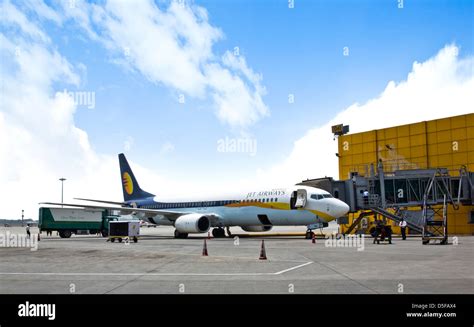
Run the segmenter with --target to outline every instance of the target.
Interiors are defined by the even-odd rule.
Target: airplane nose
[[[350,209],[350,207],[344,202],[336,199],[337,203],[335,207],[336,207],[334,211],[334,217],[337,218],[341,217],[348,213]]]

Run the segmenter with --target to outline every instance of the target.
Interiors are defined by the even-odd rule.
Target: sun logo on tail
[[[133,192],[133,183],[131,178],[127,171],[123,175],[123,185],[125,190],[128,195],[131,195]]]

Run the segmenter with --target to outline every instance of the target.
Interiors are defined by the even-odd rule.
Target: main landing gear
[[[305,235],[305,239],[313,239],[314,235],[314,232],[311,230],[307,230]]]
[[[175,238],[184,239],[188,237],[188,233],[181,233],[177,230],[175,230],[174,235]]]
[[[214,238],[222,238],[226,237],[225,232],[225,230],[224,229],[219,227],[220,228],[215,228],[212,230],[212,234]]]
[[[214,238],[225,238],[226,236],[226,231],[224,228],[218,227],[220,228],[215,228],[212,230],[212,234]],[[174,233],[174,237],[178,239],[183,239],[188,238],[188,233],[182,233],[177,230],[175,230]],[[230,238],[232,235],[229,228],[227,227],[227,234]]]

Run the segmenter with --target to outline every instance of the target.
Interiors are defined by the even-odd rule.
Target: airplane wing
[[[129,214],[142,213],[147,217],[152,218],[158,216],[166,218],[173,221],[180,217],[180,216],[193,213],[193,212],[176,211],[156,209],[148,209],[128,207],[107,206],[97,205],[89,205],[77,204],[61,203],[45,202],[41,202],[40,205],[52,205],[61,206],[82,208],[93,209],[100,209],[115,210],[120,211],[121,214],[125,215]],[[209,217],[213,226],[217,224],[221,217],[215,214],[211,213],[204,214]]]
[[[86,201],[93,202],[109,204],[120,205],[122,206],[127,204],[124,202],[109,201],[105,200],[88,199],[84,198],[73,198],[76,200]]]
[[[184,212],[164,210],[148,209],[128,207],[107,206],[97,205],[91,205],[75,204],[63,203],[41,202],[40,205],[54,205],[61,206],[82,208],[95,209],[101,209],[116,210],[121,212],[119,213],[126,215],[126,214],[141,213],[145,214],[148,217],[163,216],[171,220],[175,220],[182,215],[188,214],[191,212]]]

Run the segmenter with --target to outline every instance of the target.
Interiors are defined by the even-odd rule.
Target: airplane
[[[154,195],[141,189],[124,154],[118,154],[124,202],[77,198],[79,200],[95,202],[101,205],[90,205],[44,202],[39,204],[101,209],[118,210],[122,214],[131,214],[151,224],[175,226],[174,238],[187,238],[189,234],[207,233],[212,227],[212,235],[217,238],[225,236],[227,228],[227,235],[231,237],[230,227],[237,226],[248,232],[266,232],[271,230],[273,226],[295,226],[302,225],[307,226],[306,238],[312,238],[314,229],[326,227],[328,222],[348,214],[349,206],[341,200],[335,198],[327,191],[314,187],[299,185],[281,188],[263,188],[259,190],[251,190],[245,193],[236,192],[232,195],[219,197],[181,200],[170,202],[159,201]]]

